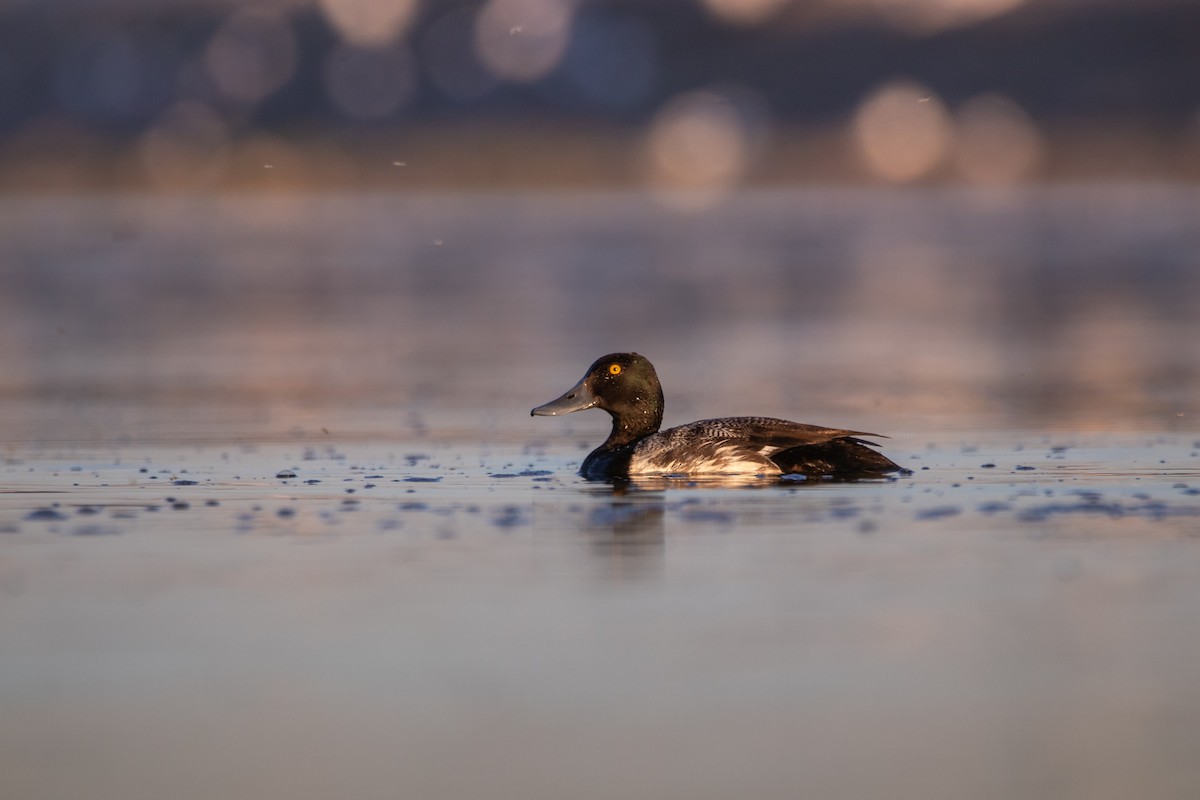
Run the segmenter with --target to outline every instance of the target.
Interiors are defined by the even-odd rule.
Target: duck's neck
[[[612,431],[602,447],[611,448],[624,446],[657,432],[661,426],[663,415],[663,397],[660,388],[655,395],[623,409],[618,414],[610,410],[613,420]]]

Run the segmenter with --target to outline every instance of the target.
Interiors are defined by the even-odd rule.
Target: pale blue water
[[[1130,187],[990,195],[803,192],[749,195],[703,218],[673,215],[635,196],[46,197],[3,200],[0,378],[0,794],[7,798],[639,797],[1192,798],[1200,786],[1197,608],[1200,604],[1200,439],[1196,423],[1196,197],[1186,190]],[[567,389],[596,355],[632,348],[653,358],[666,386],[668,424],[722,414],[759,413],[888,433],[882,448],[913,475],[860,484],[645,482],[623,491],[579,480],[573,469],[608,428],[602,412],[532,420],[527,410]]]

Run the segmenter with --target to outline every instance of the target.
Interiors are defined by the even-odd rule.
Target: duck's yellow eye
[[[611,375],[617,375],[622,372],[622,368],[620,364],[614,363],[609,366],[608,370]]]

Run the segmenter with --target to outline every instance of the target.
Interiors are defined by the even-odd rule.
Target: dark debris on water
[[[60,521],[68,519],[67,515],[57,509],[48,507],[42,507],[34,510],[28,513],[25,518],[28,521]]]
[[[511,528],[529,524],[529,520],[526,511],[522,507],[514,505],[507,505],[492,520],[492,524],[501,528]]]
[[[120,534],[122,530],[113,526],[107,526],[96,524],[85,525],[77,526],[70,531],[71,535],[82,537],[111,536]]]
[[[962,513],[961,507],[949,505],[947,506],[939,506],[921,510],[916,513],[915,518],[922,521],[942,519],[957,516]]]
[[[1044,522],[1052,518],[1067,515],[1102,515],[1112,519],[1118,519],[1126,517],[1139,517],[1158,520],[1174,517],[1191,517],[1200,516],[1200,507],[1172,506],[1164,502],[1147,500],[1137,503],[1104,502],[1086,498],[1083,502],[1071,503],[1070,502],[1046,504],[1022,510],[1016,515],[1019,522],[1034,523]]]

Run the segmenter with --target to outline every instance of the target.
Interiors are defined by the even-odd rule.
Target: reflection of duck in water
[[[847,479],[879,477],[902,470],[899,466],[867,445],[874,445],[857,437],[879,435],[828,428],[763,417],[733,417],[704,420],[660,431],[664,406],[663,393],[656,373],[649,361],[634,352],[607,355],[594,362],[582,380],[558,399],[533,409],[531,415],[554,416],[599,406],[613,416],[613,429],[606,441],[585,459],[579,472],[589,480],[652,474],[735,474],[764,475],[799,474]]]

